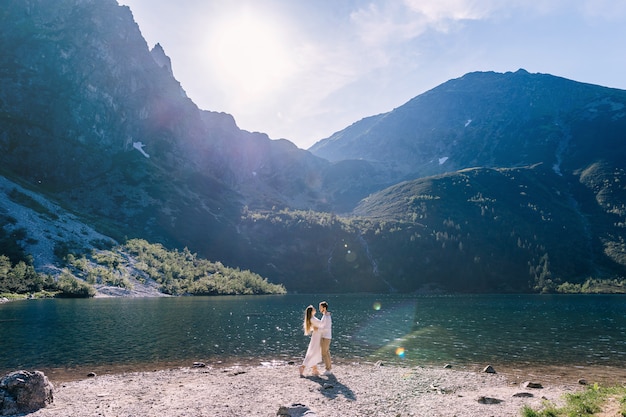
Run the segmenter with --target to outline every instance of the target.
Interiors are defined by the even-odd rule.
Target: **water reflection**
[[[626,299],[622,296],[543,296],[533,295],[511,296],[482,296],[447,296],[418,298],[404,305],[392,305],[385,316],[379,316],[379,324],[386,330],[380,334],[388,334],[386,344],[375,352],[382,357],[390,357],[401,348],[403,359],[415,362],[485,362],[552,365],[559,364],[624,366],[626,351],[624,336],[626,319]],[[399,335],[406,327],[409,317],[413,318],[410,331]],[[413,317],[408,313],[413,306]]]
[[[287,295],[281,296],[160,298],[154,299],[34,300],[0,305],[0,372],[21,368],[94,366],[111,364],[166,363],[229,360],[256,361],[267,360],[300,361],[309,340],[302,333],[301,322],[305,307],[325,299],[333,313],[333,340],[331,350],[335,358],[354,361],[367,360],[397,361],[417,364],[424,363],[505,363],[585,366],[589,365],[624,366],[626,355],[626,296],[548,296],[526,295],[434,296],[366,295]]]

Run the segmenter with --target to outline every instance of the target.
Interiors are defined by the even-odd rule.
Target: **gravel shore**
[[[562,404],[564,395],[584,389],[575,375],[534,375],[527,372],[486,373],[479,369],[474,370],[424,366],[406,366],[365,363],[344,363],[335,365],[332,375],[315,377],[308,375],[303,378],[299,377],[297,363],[270,363],[263,365],[246,365],[193,367],[92,376],[79,380],[54,383],[54,403],[29,415],[33,417],[72,416],[129,416],[205,416],[210,417],[257,416],[325,417],[374,416],[459,416],[470,417],[500,416],[520,416],[523,405],[539,409],[546,400],[558,405]],[[539,384],[537,388],[528,387],[527,381]]]

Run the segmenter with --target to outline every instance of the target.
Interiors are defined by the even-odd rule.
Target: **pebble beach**
[[[623,380],[620,371],[595,375],[581,369],[510,369],[503,372],[494,367],[495,374],[483,370],[448,367],[387,365],[382,363],[340,363],[335,365],[331,375],[299,377],[297,362],[272,363],[236,365],[195,364],[195,366],[87,376],[58,382],[51,378],[54,388],[54,403],[28,415],[33,417],[80,416],[125,417],[190,416],[224,417],[263,416],[317,417],[378,416],[446,416],[451,417],[520,416],[524,405],[539,410],[546,401],[556,405],[563,404],[565,395],[584,389],[585,377],[592,381],[599,378]]]

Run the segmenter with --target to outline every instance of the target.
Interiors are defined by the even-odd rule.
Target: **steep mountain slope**
[[[397,251],[413,258],[413,268],[408,269],[422,277],[429,277],[428,282],[446,284],[453,288],[515,290],[537,286],[542,289],[548,280],[559,282],[570,280],[579,281],[589,276],[598,275],[598,264],[612,263],[599,253],[594,253],[593,235],[589,233],[587,220],[574,203],[571,194],[564,192],[569,188],[564,179],[543,165],[521,168],[491,169],[481,168],[469,169],[434,177],[409,181],[372,195],[363,201],[354,212],[369,218],[396,219],[424,225],[423,237],[405,243],[406,247]]]
[[[55,252],[62,247],[72,250],[78,249],[87,251],[96,247],[111,245],[115,243],[108,237],[97,232],[83,221],[40,195],[29,190],[0,176],[0,222],[3,226],[4,231],[15,236],[26,253],[32,257],[35,268],[39,271],[54,274],[57,269]]]
[[[129,9],[113,0],[61,0],[57,1],[11,0],[4,3],[0,16],[0,46],[5,51],[0,57],[0,162],[6,175],[18,177],[42,192],[52,194],[68,207],[92,216],[119,239],[124,235],[140,236],[174,245],[202,245],[207,251],[223,247],[223,242],[212,242],[214,236],[234,233],[234,222],[243,206],[258,207],[312,207],[327,205],[328,198],[320,194],[320,170],[329,164],[285,140],[272,142],[265,134],[240,131],[231,115],[199,110],[172,75],[169,60],[159,45],[150,52]]]
[[[388,113],[364,119],[326,139],[320,141],[309,149],[312,153],[332,161],[359,159],[379,164],[396,173],[398,178],[417,178],[472,167],[509,167],[543,163],[561,172],[583,168],[598,159],[609,158],[614,163],[621,163],[626,155],[624,136],[626,129],[626,91],[606,88],[572,81],[549,75],[533,74],[520,70],[514,73],[471,73],[457,79],[449,81],[417,97]]]

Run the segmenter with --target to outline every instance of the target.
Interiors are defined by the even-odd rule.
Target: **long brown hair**
[[[305,310],[303,327],[304,331],[304,334],[307,335],[311,334],[312,330],[311,318],[313,317],[314,306],[310,305]]]

